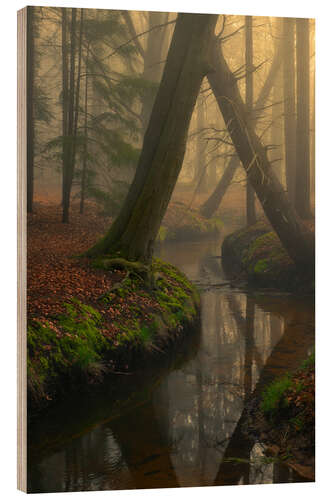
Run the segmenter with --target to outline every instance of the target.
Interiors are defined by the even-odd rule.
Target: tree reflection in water
[[[53,491],[118,489],[283,482],[297,479],[286,468],[270,463],[263,463],[261,446],[243,435],[242,426],[246,418],[245,404],[260,394],[264,385],[286,370],[292,371],[305,358],[314,342],[314,315],[312,301],[284,295],[249,293],[212,285],[224,280],[216,260],[217,249],[214,242],[211,254],[200,261],[201,245],[191,246],[192,252],[180,252],[177,246],[162,257],[182,268],[190,278],[203,283],[200,344],[192,352],[192,358],[185,357],[163,373],[160,384],[151,390],[144,404],[139,404],[119,417],[107,421],[108,407],[101,411],[91,403],[91,411],[101,416],[94,427],[86,404],[85,416],[91,427],[81,435],[75,431],[75,423],[71,422],[71,437],[55,450],[33,458],[29,466],[29,479],[30,491]],[[61,442],[63,427],[53,438]]]

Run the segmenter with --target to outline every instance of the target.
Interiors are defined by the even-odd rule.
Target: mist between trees
[[[196,205],[204,216],[212,217],[223,201],[225,193],[236,186],[243,194],[242,210],[249,224],[265,213],[292,259],[302,267],[313,260],[314,244],[302,221],[314,215],[314,114],[314,20],[303,19],[189,14],[39,7],[30,7],[28,11],[28,212],[33,211],[35,202],[49,198],[62,205],[63,223],[70,221],[71,205],[79,203],[81,214],[88,210],[87,200],[95,200],[115,221],[106,237],[87,253],[92,255],[120,251],[127,259],[149,261],[157,234],[169,202],[176,189],[190,193],[190,204]]]

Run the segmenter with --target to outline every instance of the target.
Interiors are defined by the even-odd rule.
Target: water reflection
[[[253,443],[242,433],[242,424],[245,418],[244,403],[260,393],[264,384],[283,371],[295,369],[306,355],[313,344],[313,304],[308,300],[289,296],[246,293],[226,287],[218,259],[218,244],[211,242],[204,247],[198,245],[164,248],[161,256],[179,266],[189,277],[203,285],[200,345],[195,348],[191,357],[171,365],[162,377],[160,384],[151,389],[141,405],[135,405],[120,416],[107,419],[112,413],[112,404],[103,407],[103,412],[97,409],[98,401],[91,411],[99,415],[100,423],[78,435],[72,418],[71,438],[66,440],[56,449],[51,447],[41,454],[35,451],[29,462],[29,490],[33,492],[117,489],[284,482],[296,480],[287,467],[262,461],[263,452],[259,443]],[[86,422],[93,422],[86,404],[85,411]],[[36,427],[30,439],[38,441],[38,431]],[[57,428],[56,416],[51,423]]]

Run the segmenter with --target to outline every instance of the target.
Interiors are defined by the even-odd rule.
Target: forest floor
[[[36,203],[34,214],[28,215],[27,268],[28,363],[28,393],[31,399],[39,402],[52,400],[59,390],[60,380],[71,385],[71,379],[92,381],[102,379],[104,373],[115,371],[119,368],[119,355],[121,351],[121,369],[126,370],[132,354],[131,348],[152,352],[161,350],[168,342],[168,332],[175,331],[180,333],[186,323],[192,321],[197,316],[198,298],[196,292],[185,276],[174,267],[157,260],[153,264],[158,280],[153,290],[148,289],[140,276],[132,276],[123,268],[107,270],[92,267],[90,259],[76,256],[89,248],[102,236],[110,225],[111,219],[100,215],[93,203],[87,207],[86,214],[80,215],[77,206],[73,205],[69,224],[61,223],[61,207],[52,203]]]

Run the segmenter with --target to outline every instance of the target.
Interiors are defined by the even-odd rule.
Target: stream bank
[[[298,270],[282,245],[277,235],[267,223],[259,220],[256,224],[242,228],[228,235],[223,241],[221,250],[222,254],[222,263],[227,276],[234,279],[246,280],[250,286],[266,288],[274,288],[294,292],[314,293],[314,277]]]
[[[314,353],[304,361],[298,370],[291,374],[286,373],[266,386],[258,399],[251,402],[247,407],[248,417],[245,431],[256,440],[260,440],[264,447],[266,456],[282,461],[295,470],[304,478],[311,481],[315,481],[315,362]]]
[[[149,283],[141,273],[141,267],[129,262],[130,268],[123,267],[122,259],[114,259],[110,268],[107,259],[93,262],[85,258],[72,258],[72,254],[85,249],[90,240],[97,239],[96,229],[102,230],[98,216],[85,217],[85,225],[81,223],[83,219],[77,214],[71,225],[65,226],[59,222],[55,207],[42,206],[39,212],[31,216],[28,249],[29,270],[28,283],[27,367],[29,416],[57,402],[69,393],[93,391],[112,375],[131,372],[166,355],[182,336],[186,336],[199,320],[200,299],[197,290],[177,268],[158,259],[154,259],[150,271],[154,279]],[[53,228],[48,233],[48,239],[42,238],[40,233],[45,234],[45,225]]]
[[[139,372],[130,372],[123,366],[124,372],[115,374],[104,384],[92,385],[92,391],[59,401],[29,423],[28,487],[30,492],[100,490],[243,484],[255,484],[304,481],[304,477],[281,460],[266,458],[262,442],[249,439],[243,429],[247,401],[260,395],[266,386],[287,371],[293,372],[310,353],[314,342],[314,297],[274,291],[238,288],[237,283],[228,280],[221,266],[221,236],[194,242],[171,242],[160,245],[156,250],[156,257],[177,266],[200,291],[201,305],[199,332],[196,324],[181,332],[166,354],[154,353],[154,364],[142,363]],[[85,280],[97,279],[98,296],[125,278],[125,273],[121,269],[105,286],[102,281],[108,275],[101,269],[95,269],[92,275],[83,274]],[[79,261],[69,259],[61,261],[61,269],[70,264],[69,274],[73,278],[88,271],[76,272]],[[38,305],[43,304],[43,297],[55,296],[38,281]],[[54,272],[60,272],[52,259],[47,287]],[[72,234],[82,223],[70,228]],[[119,302],[124,308],[125,300],[119,296]],[[88,244],[86,234],[81,249]],[[37,304],[30,314],[38,314]],[[81,287],[75,281],[76,291]]]

